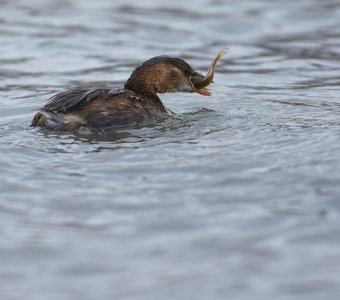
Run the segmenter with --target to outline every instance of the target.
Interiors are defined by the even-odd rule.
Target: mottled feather
[[[49,99],[48,103],[44,107],[44,109],[52,111],[57,112],[63,113],[68,112],[94,100],[106,100],[110,93],[111,89],[103,89],[85,90],[82,89],[78,90],[74,90],[62,92],[57,94]]]

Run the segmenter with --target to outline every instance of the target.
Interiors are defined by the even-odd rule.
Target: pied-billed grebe
[[[152,58],[135,69],[126,83],[123,89],[115,89],[73,90],[59,93],[52,97],[48,102],[33,118],[31,126],[38,126],[54,130],[69,131],[75,132],[81,129],[86,129],[91,132],[113,128],[141,126],[149,125],[166,117],[168,112],[157,95],[159,93],[182,92],[196,92],[203,95],[212,95],[206,88],[212,81],[214,76],[214,69],[217,62],[224,54],[224,50],[221,50],[211,65],[208,74],[204,76],[197,72],[187,63],[182,59],[165,56],[160,56]]]

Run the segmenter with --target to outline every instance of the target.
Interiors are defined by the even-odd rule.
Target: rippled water
[[[0,2],[0,196],[0,299],[187,299],[337,299],[340,295],[340,74],[340,2],[335,0],[269,1],[195,0],[179,1],[111,1],[55,0],[5,1]],[[162,95],[164,102],[176,115],[150,128],[122,130],[105,140],[79,138],[68,134],[59,135],[28,128],[34,114],[55,92],[78,87],[121,87],[135,66],[153,56],[163,54],[182,57],[195,68],[206,71],[213,57],[223,47],[229,47],[229,53],[218,65],[213,89],[217,95],[211,97],[189,94]]]

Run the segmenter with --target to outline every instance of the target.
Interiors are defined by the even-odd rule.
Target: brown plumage
[[[199,83],[203,80],[208,81],[183,60],[166,56],[158,56],[147,61],[135,69],[126,83],[123,89],[115,89],[73,90],[60,93],[50,98],[47,104],[39,110],[32,120],[31,126],[38,126],[54,130],[69,131],[76,131],[85,128],[92,132],[111,128],[132,127],[149,125],[167,117],[168,113],[157,94],[171,92],[197,92],[204,95],[211,94],[204,88],[211,82],[205,82],[204,86]]]

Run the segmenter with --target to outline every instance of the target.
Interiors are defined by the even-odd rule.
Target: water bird
[[[46,105],[39,109],[31,123],[32,127],[40,127],[58,131],[81,132],[87,131],[92,132],[103,131],[107,129],[127,127],[140,127],[150,125],[167,117],[169,113],[157,94],[179,92],[195,92],[202,95],[209,96],[213,94],[206,88],[213,80],[216,63],[221,59],[226,50],[222,49],[218,54],[210,66],[208,73],[204,77],[200,72],[196,71],[186,62],[182,59],[168,56],[159,56],[151,58],[135,68],[123,88],[115,89],[94,89],[88,90],[80,89],[61,92],[50,98]]]

